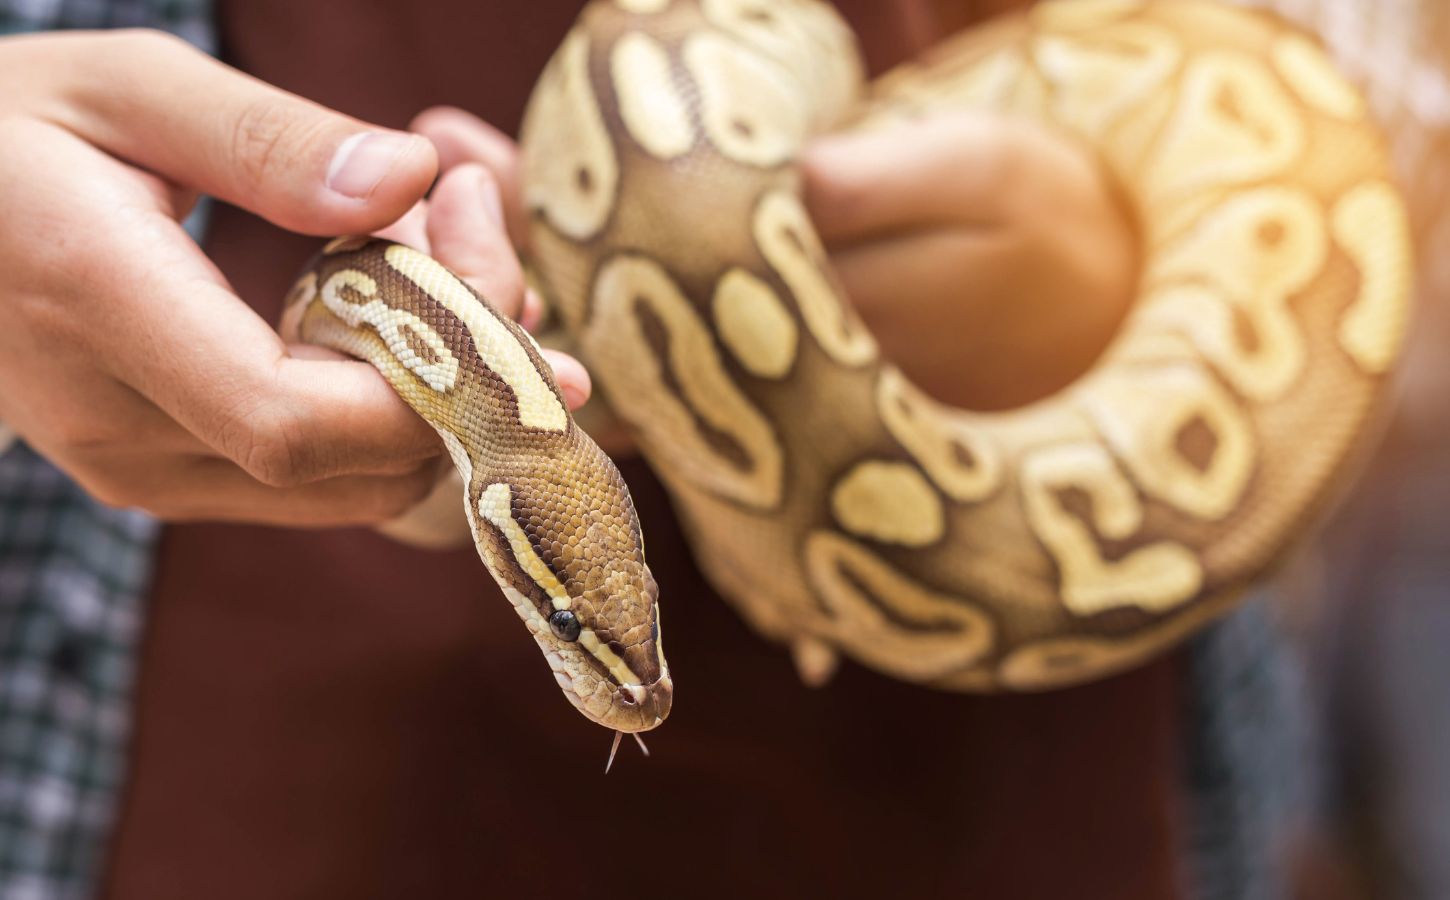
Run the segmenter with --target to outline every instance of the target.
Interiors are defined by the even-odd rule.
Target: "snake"
[[[646,564],[639,521],[628,490],[616,466],[572,418],[552,370],[534,339],[459,277],[430,256],[404,244],[363,236],[346,236],[330,241],[306,268],[285,299],[281,333],[369,361],[399,394],[439,435],[459,477],[469,533],[485,567],[534,636],[565,696],[588,718],[617,732],[638,734],[658,726],[668,714],[674,691],[659,632],[658,587]]]
[[[1101,678],[1143,663],[1223,615],[1290,553],[1352,480],[1383,411],[1409,316],[1412,252],[1404,204],[1366,100],[1314,39],[1269,14],[1198,1],[1065,0],[969,29],[868,83],[854,35],[830,7],[815,0],[593,0],[543,70],[523,117],[521,148],[530,273],[602,395],[667,489],[702,573],[760,635],[789,647],[807,681],[825,681],[843,656],[895,679],[953,691],[1043,691]],[[816,134],[879,129],[966,110],[1038,121],[1089,147],[1131,211],[1142,255],[1134,305],[1101,357],[1066,389],[1010,411],[982,412],[948,406],[919,388],[887,357],[853,310],[802,201],[801,149]],[[428,256],[388,241],[343,237],[327,247],[294,287],[287,314],[303,337],[368,359],[441,435],[460,474],[468,529],[485,564],[537,640],[567,697],[589,717],[622,733],[651,729],[667,715],[673,688],[662,650],[657,599],[633,505],[617,469],[570,416],[533,339]]]

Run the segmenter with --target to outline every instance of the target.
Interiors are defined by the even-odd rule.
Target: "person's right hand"
[[[179,224],[201,192],[246,208],[287,229],[319,236],[373,232],[400,218],[426,193],[437,171],[436,153],[425,138],[370,126],[260,83],[156,31],[121,31],[0,38],[0,346],[0,419],[103,502],[140,507],[166,519],[222,519],[309,525],[382,522],[405,510],[430,490],[440,442],[369,365],[316,353],[292,355],[272,327],[247,308]],[[494,229],[498,253],[509,251],[500,229]]]

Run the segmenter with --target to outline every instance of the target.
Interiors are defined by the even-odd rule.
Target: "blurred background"
[[[1312,898],[1387,897],[1422,899],[1450,897],[1450,308],[1450,77],[1450,5],[1436,0],[1270,0],[1264,4],[1320,34],[1342,66],[1366,91],[1389,136],[1410,207],[1419,254],[1418,306],[1399,388],[1399,401],[1382,446],[1361,483],[1305,558],[1284,575],[1283,624],[1296,638],[1306,666],[1306,705],[1324,751],[1311,778],[1313,848],[1307,853],[1302,892]]]

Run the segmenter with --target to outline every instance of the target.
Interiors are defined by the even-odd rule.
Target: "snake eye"
[[[575,614],[568,610],[556,610],[549,618],[549,623],[555,636],[564,641],[572,642],[577,640],[581,632],[581,626]]]

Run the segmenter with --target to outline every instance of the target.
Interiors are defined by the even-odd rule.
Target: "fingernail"
[[[481,186],[481,195],[485,212],[493,222],[501,228],[504,226],[502,203],[500,193],[496,182],[491,178],[483,176]]]
[[[382,181],[389,175],[398,161],[412,149],[418,137],[385,132],[366,132],[349,136],[338,148],[329,167],[326,182],[328,188],[349,198],[363,200],[368,198]]]
[[[571,384],[561,384],[560,388],[567,406],[571,410],[577,410],[586,403],[588,398],[586,393],[582,389],[578,388]]]
[[[544,307],[542,297],[530,286],[525,292],[523,305],[520,312],[519,321],[524,328],[531,332],[538,327],[543,317]]]

